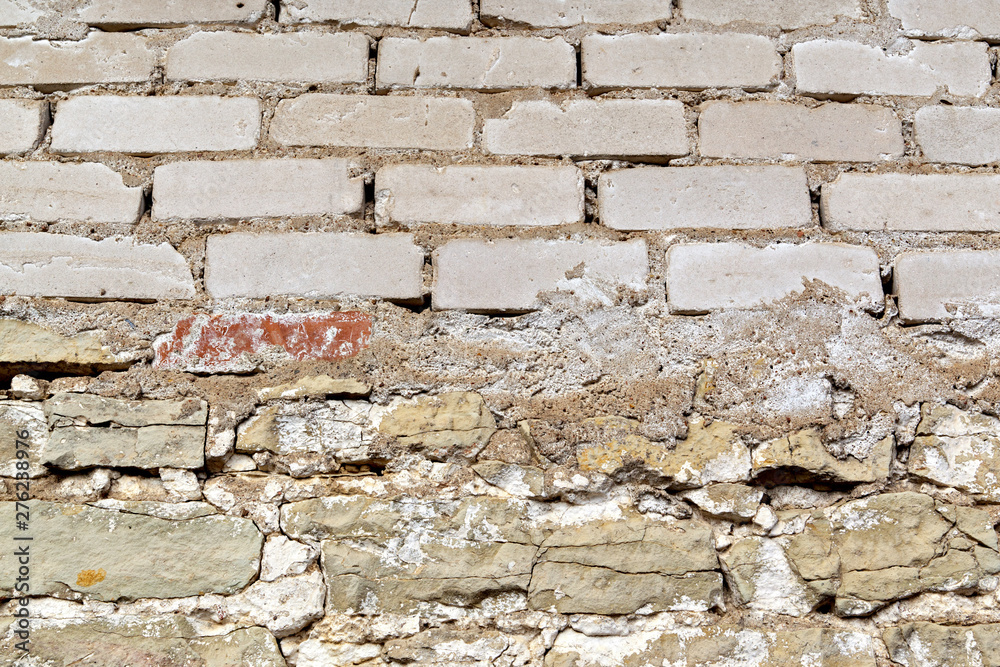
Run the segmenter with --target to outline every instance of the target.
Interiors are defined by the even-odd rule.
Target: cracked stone
[[[732,521],[745,522],[753,519],[759,508],[763,493],[762,488],[736,484],[728,484],[722,483],[683,492],[680,495],[711,516]]]
[[[740,602],[751,609],[799,617],[806,615],[814,609],[822,599],[794,570],[784,550],[777,541],[758,536],[735,542],[720,558],[723,564],[732,588]]]
[[[912,474],[940,485],[954,487],[990,502],[1000,502],[1000,420],[986,415],[964,412],[952,406],[923,404],[921,418],[908,462],[908,471]]]
[[[753,451],[753,474],[757,476],[770,471],[778,471],[806,481],[813,478],[837,482],[858,483],[874,482],[888,477],[889,467],[893,457],[894,439],[890,436],[877,443],[868,457],[862,461],[851,456],[840,459],[831,454],[823,444],[820,432],[812,428],[765,443]]]

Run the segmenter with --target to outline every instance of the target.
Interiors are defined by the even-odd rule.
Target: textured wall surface
[[[1000,665],[1000,171],[999,0],[0,0],[0,666],[389,667],[407,665],[526,667],[702,666],[911,667]]]

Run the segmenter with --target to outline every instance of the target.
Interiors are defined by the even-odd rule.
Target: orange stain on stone
[[[91,586],[104,580],[107,574],[104,569],[98,569],[96,570],[84,570],[79,573],[77,577],[77,586],[87,587]]]

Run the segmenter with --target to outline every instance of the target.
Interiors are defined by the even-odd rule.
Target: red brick
[[[172,333],[158,339],[155,344],[154,368],[194,372],[225,373],[250,372],[261,366],[263,362],[284,362],[310,360],[330,361],[354,356],[369,345],[373,322],[369,315],[358,312],[338,312],[319,315],[267,315],[247,313],[238,315],[196,315],[180,319]]]

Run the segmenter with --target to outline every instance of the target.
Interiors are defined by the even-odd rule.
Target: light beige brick
[[[0,27],[14,27],[20,24],[30,23],[34,21],[42,14],[41,10],[36,7],[27,4],[22,0],[0,0]]]
[[[367,79],[369,52],[368,37],[359,33],[344,33],[332,34],[313,32],[270,34],[241,33],[216,31],[198,33],[177,43],[169,50],[166,61],[166,77],[173,80],[210,81],[226,81],[249,80],[279,82],[364,83]]]
[[[27,220],[41,222],[76,221],[95,223],[114,223],[131,224],[138,221],[143,205],[143,188],[125,186],[121,175],[101,163],[67,164],[55,162],[0,162],[0,220]]]
[[[812,226],[812,209],[806,175],[801,167],[763,166],[695,166],[691,167],[644,167],[614,171],[603,174],[599,180],[598,195],[601,224],[615,229],[628,230],[660,230],[689,228],[742,229],[775,229]]]
[[[195,220],[236,219],[259,217],[332,215],[359,212],[364,206],[364,179],[349,177],[349,161],[337,159],[271,159],[179,162],[157,167],[154,173],[153,204],[152,217],[158,220],[191,219]]]
[[[418,299],[422,293],[423,251],[415,245],[411,234],[278,233],[266,234],[235,233],[210,237],[207,244],[205,283],[207,291],[215,298],[287,295],[322,298],[348,294],[396,299]]]
[[[884,301],[878,259],[874,251],[869,248],[834,243],[776,244],[763,248],[756,248],[738,243],[698,243],[673,245],[667,252],[667,293],[670,312],[678,314],[700,314],[723,309],[747,309],[761,307],[804,290],[804,280],[817,280],[844,291],[849,298],[862,300],[867,308],[877,310]]]
[[[900,318],[907,323],[948,320],[958,318],[1000,318],[1000,251],[959,250],[936,252],[905,252],[896,259],[893,277],[894,290],[897,295]]]
[[[838,17],[861,18],[861,0],[679,0],[679,9],[684,19],[704,21],[719,25],[737,22],[745,22],[779,26],[786,29],[793,29],[816,25],[827,25],[836,21]]]
[[[888,0],[888,6],[890,15],[901,20],[903,28],[906,32],[915,36],[956,37],[964,39],[984,37],[1000,38],[1000,0]]]
[[[77,15],[80,19],[92,25],[129,26],[172,26],[205,23],[244,23],[257,22],[264,14],[269,0],[90,0],[78,10]]]
[[[544,291],[579,288],[580,279],[590,279],[607,284],[624,286],[638,291],[645,290],[648,271],[647,243],[641,240],[610,244],[593,241],[558,241],[511,239],[492,241],[462,239],[448,242],[435,251],[433,262],[435,269],[432,305],[435,310],[456,309],[486,312],[526,312],[538,307],[537,295]]]
[[[914,126],[916,139],[927,161],[954,163],[976,166],[1000,162],[1000,109],[948,106],[935,105],[922,108],[916,112]]]
[[[464,32],[470,27],[473,17],[472,0],[282,0],[280,19],[282,23],[319,22],[332,22],[370,26],[386,25],[419,28],[439,28]]]
[[[489,25],[516,24],[525,24],[536,27],[568,27],[583,24],[636,24],[651,23],[670,19],[672,15],[671,0],[481,0],[480,15],[482,20]]]
[[[822,186],[821,213],[824,226],[832,230],[947,231],[1000,231],[1000,176],[991,174],[873,174],[843,173],[836,180]]]
[[[48,106],[44,101],[13,99],[0,100],[0,154],[10,154],[27,152],[34,149],[41,139],[48,121]]]
[[[797,91],[821,97],[844,98],[860,95],[932,96],[939,90],[960,97],[980,97],[988,91],[992,77],[992,71],[986,44],[969,42],[943,43],[911,42],[911,51],[901,55],[888,55],[882,49],[855,42],[823,39],[796,44],[792,49]]]
[[[379,42],[378,55],[377,85],[379,89],[406,88],[439,88],[478,89],[491,91],[531,87],[554,88],[570,88],[576,86],[576,50],[562,39],[545,39],[526,37],[477,38],[473,37],[433,37],[425,40],[397,38],[384,38]]]
[[[695,90],[733,87],[758,90],[774,86],[781,74],[782,61],[772,41],[766,37],[734,33],[720,35],[701,33],[667,34],[590,35],[582,39],[583,80],[589,85],[598,88],[661,87]]]
[[[584,221],[584,179],[581,171],[574,167],[522,166],[450,166],[438,168],[420,165],[396,165],[380,169],[376,176],[376,218],[381,223],[400,223],[406,225],[429,223],[464,224],[490,226],[540,226],[578,223]]]
[[[191,299],[195,292],[192,276],[184,258],[169,244],[152,245],[136,243],[133,239],[95,241],[87,238],[45,233],[0,233],[0,294],[31,296],[101,299]]]
[[[607,157],[678,157],[690,152],[682,103],[671,100],[572,100],[562,106],[546,101],[515,101],[511,109],[503,118],[485,120],[484,147],[489,153],[554,156]]]
[[[472,147],[475,122],[475,111],[471,101],[450,98],[317,94],[308,94],[280,102],[271,125],[271,138],[280,144],[292,146],[346,146],[372,148],[405,148],[435,150],[463,150]]]
[[[259,138],[261,117],[260,102],[255,98],[199,96],[152,97],[87,96],[68,99],[57,104],[52,133],[51,151],[62,153],[80,153],[104,151],[145,154],[197,151],[245,150],[255,147]]]
[[[812,109],[790,103],[761,101],[735,103],[713,102],[704,105],[699,120],[699,135],[700,151],[703,156],[723,157],[786,159],[812,161],[843,161],[866,162],[901,156],[904,151],[901,122],[889,108],[873,105],[847,104],[825,104]]]
[[[133,33],[114,33],[94,32],[79,42],[52,42],[45,40],[35,41],[30,37],[0,38],[0,85],[10,86],[21,85],[44,87],[65,87],[101,83],[143,82],[151,78],[157,60],[155,52],[150,49],[146,39]]]

